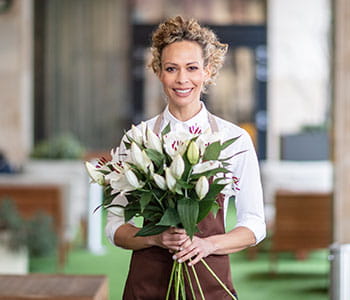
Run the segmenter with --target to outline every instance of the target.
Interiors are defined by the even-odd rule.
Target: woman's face
[[[175,42],[165,47],[162,52],[161,61],[162,66],[159,76],[160,81],[162,82],[164,91],[168,98],[169,102],[169,106],[182,107],[190,107],[195,104],[199,104],[203,84],[209,77],[208,68],[204,68],[204,63],[201,46],[198,43],[189,41],[178,41],[180,42]]]

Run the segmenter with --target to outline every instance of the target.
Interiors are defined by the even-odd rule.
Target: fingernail
[[[191,268],[192,264],[193,263],[188,263],[188,267],[189,265]]]
[[[182,260],[180,259],[177,261],[180,263],[182,263]]]
[[[173,255],[172,258],[174,260],[176,260],[176,255]]]
[[[182,251],[184,249],[181,247],[180,246],[179,251]]]

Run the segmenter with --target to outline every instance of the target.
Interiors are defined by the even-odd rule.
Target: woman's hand
[[[182,246],[183,249],[175,254],[174,253],[173,259],[182,262],[188,261],[190,258],[189,266],[191,266],[195,264],[201,260],[203,258],[204,258],[213,253],[216,249],[215,245],[210,241],[207,239],[194,236],[192,240],[192,241],[188,238],[184,244]]]
[[[188,242],[189,238],[184,229],[177,228],[173,227],[171,227],[162,233],[155,236],[154,237],[154,241],[155,245],[156,245],[163,248],[169,249],[169,251],[174,252],[179,251],[183,249],[183,245],[187,240]]]

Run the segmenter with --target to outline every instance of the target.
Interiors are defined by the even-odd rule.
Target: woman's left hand
[[[206,257],[211,254],[215,251],[215,245],[207,239],[194,236],[192,240],[188,239],[183,245],[182,243],[182,250],[173,255],[173,259],[178,261],[179,262],[183,262],[187,261],[191,259],[190,263],[189,261],[189,266],[191,266],[195,264],[201,260],[201,259]]]

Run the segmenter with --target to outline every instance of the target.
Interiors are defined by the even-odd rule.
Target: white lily
[[[166,183],[169,189],[173,192],[175,191],[176,181],[176,180],[172,174],[169,168],[165,168],[165,177]]]
[[[118,162],[120,159],[120,148],[118,147],[117,146],[115,150],[113,149],[112,148],[110,153],[112,158],[112,160],[110,161],[114,162]]]
[[[124,175],[129,184],[136,189],[141,188],[143,185],[144,184],[140,181],[138,179],[134,172],[131,170],[127,170]]]
[[[85,166],[89,176],[92,180],[94,182],[100,185],[104,185],[105,181],[104,177],[105,177],[102,173],[98,171],[98,169],[93,166],[90,162],[85,162]]]
[[[194,174],[198,174],[214,169],[219,168],[221,165],[222,164],[218,161],[206,161],[197,164],[193,166],[193,170],[192,173]]]
[[[179,154],[177,154],[172,162],[170,166],[170,170],[172,174],[175,178],[176,179],[180,179],[183,173],[185,168],[185,164],[183,159],[181,155]]]
[[[142,144],[143,140],[143,136],[142,132],[139,128],[134,125],[132,125],[131,128],[131,132],[130,137],[134,140],[139,144]]]
[[[147,173],[150,166],[153,165],[151,160],[149,158],[146,153],[139,148],[137,144],[133,142],[132,144],[131,142],[130,156],[132,164],[133,163],[146,173]],[[153,168],[150,168],[152,173],[153,169]]]
[[[178,154],[183,155],[185,152],[187,148],[188,142],[191,138],[192,137],[189,132],[181,131],[177,132],[173,131],[171,131],[163,137],[164,144],[164,148],[166,152],[169,156],[174,157]]]
[[[155,150],[161,153],[163,153],[161,142],[159,138],[151,129],[147,128],[147,137],[146,146],[151,149]]]
[[[158,174],[153,174],[153,178],[156,184],[160,189],[165,190],[167,189],[166,181],[165,181],[164,177]]]
[[[201,176],[197,182],[195,188],[196,193],[198,196],[201,201],[207,194],[209,190],[209,184],[208,180],[205,176]]]

